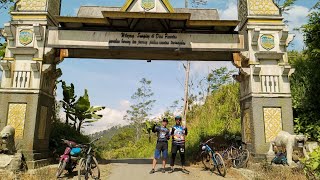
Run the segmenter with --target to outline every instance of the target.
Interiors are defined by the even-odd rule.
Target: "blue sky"
[[[130,98],[136,89],[138,81],[143,77],[152,80],[152,87],[155,94],[154,99],[157,99],[153,112],[154,116],[161,113],[176,100],[181,99],[183,92],[184,71],[182,66],[182,62],[170,61],[154,61],[150,64],[145,61],[119,60],[70,59],[65,59],[59,66],[63,72],[62,79],[69,83],[74,82],[78,95],[82,94],[85,88],[89,89],[89,94],[93,105],[103,105],[108,108],[103,112],[104,118],[91,127],[85,130],[88,132],[93,132],[109,128],[114,125],[127,123],[122,118],[130,104]],[[297,2],[285,17],[289,22],[289,29],[291,30],[306,23],[306,18],[310,8],[317,0],[298,0]],[[75,15],[78,9],[82,5],[122,6],[126,0],[63,0],[62,9],[62,15]],[[215,8],[219,10],[220,17],[223,19],[237,19],[237,0],[208,0],[207,8]],[[233,67],[230,62],[193,62],[191,65],[192,69],[191,78],[196,79],[205,76],[209,70],[223,66]],[[295,32],[297,36],[290,48],[300,50],[303,48],[303,38],[301,34]],[[0,9],[0,24],[8,22],[10,18],[6,12]],[[171,4],[175,7],[184,7],[184,1],[170,0]],[[58,98],[61,98],[61,92],[58,90]]]

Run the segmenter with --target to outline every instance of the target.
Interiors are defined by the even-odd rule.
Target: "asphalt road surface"
[[[216,174],[209,171],[205,171],[200,167],[190,167],[186,168],[190,171],[190,174],[185,174],[180,171],[179,167],[176,167],[176,171],[172,173],[162,173],[159,168],[157,173],[152,174],[148,174],[151,169],[151,164],[137,164],[117,163],[111,164],[107,179],[110,180],[124,180],[128,179],[133,180],[211,180],[215,179],[220,180],[244,179],[240,175],[232,173],[230,173],[224,178]],[[101,179],[105,179],[105,177],[101,177]]]

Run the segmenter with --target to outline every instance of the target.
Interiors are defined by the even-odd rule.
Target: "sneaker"
[[[186,174],[189,174],[190,172],[188,170],[184,169],[182,169],[182,172]]]
[[[161,171],[163,173],[167,172],[166,171],[164,167]]]
[[[171,168],[168,173],[173,173],[174,172],[174,168]]]
[[[153,169],[148,173],[150,174],[154,174],[155,173],[155,169]]]

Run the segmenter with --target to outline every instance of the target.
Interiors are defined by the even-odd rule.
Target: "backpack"
[[[279,152],[281,153],[277,153],[275,157],[272,159],[271,164],[274,164],[272,163],[277,164],[288,165],[287,158],[285,153]]]

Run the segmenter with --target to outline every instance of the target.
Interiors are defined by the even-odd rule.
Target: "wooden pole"
[[[185,126],[186,126],[186,120],[188,108],[188,98],[189,86],[189,82],[190,66],[190,61],[187,61],[187,66],[184,66],[185,70],[185,79],[184,96],[184,109],[183,114],[182,125]]]
[[[185,126],[186,126],[186,120],[188,108],[188,97],[189,85],[189,81],[190,65],[190,61],[187,61],[187,66],[184,66],[185,70],[185,79],[184,96],[184,108],[182,120],[182,125]],[[188,0],[185,0],[185,8],[188,8]]]

